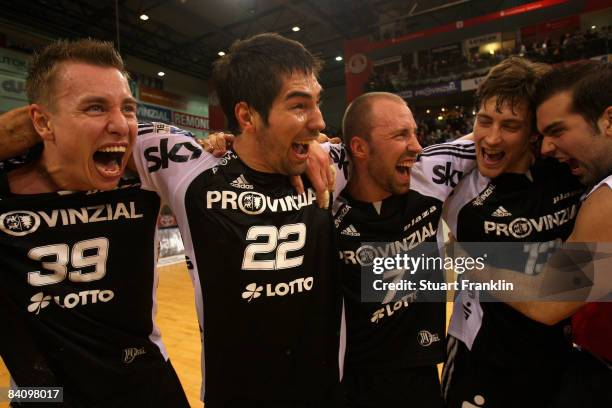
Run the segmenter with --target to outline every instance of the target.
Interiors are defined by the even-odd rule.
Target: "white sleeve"
[[[333,194],[333,199],[335,200],[346,186],[349,178],[350,162],[347,150],[344,144],[332,144],[328,142],[320,145],[325,150],[329,152],[330,158],[336,170],[335,188]]]
[[[413,167],[411,173],[411,184],[410,188],[415,190],[422,194],[435,197],[442,201],[446,200],[463,176],[471,172],[476,166],[476,154],[474,142],[466,140],[457,140],[452,142],[439,144],[427,147],[422,151],[417,162]]]
[[[166,203],[174,203],[175,193],[204,171],[215,166],[219,159],[204,151],[194,139],[186,132],[176,127],[160,123],[148,123],[139,125],[138,135],[134,147],[133,156],[143,189],[156,191]]]

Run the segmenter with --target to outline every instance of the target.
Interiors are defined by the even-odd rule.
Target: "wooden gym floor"
[[[159,268],[159,285],[157,294],[158,300],[157,322],[172,363],[180,379],[192,407],[203,407],[199,399],[201,376],[200,359],[201,345],[194,303],[194,297],[192,285],[185,264],[181,262]],[[0,388],[9,386],[9,376],[5,366],[0,358]],[[447,309],[447,321],[453,306],[449,303]],[[0,401],[0,408],[8,408],[8,403]]]

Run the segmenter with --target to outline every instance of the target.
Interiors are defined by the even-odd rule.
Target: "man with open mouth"
[[[538,128],[543,136],[541,154],[553,157],[570,167],[572,173],[590,190],[582,198],[583,204],[577,216],[574,228],[567,241],[567,249],[571,250],[584,243],[599,243],[604,246],[596,252],[609,253],[612,240],[612,141],[612,65],[603,62],[587,61],[564,67],[557,67],[543,77],[537,86],[535,103]],[[573,341],[579,346],[574,348],[566,368],[560,392],[555,401],[555,407],[570,407],[578,405],[588,407],[610,406],[612,402],[612,307],[611,299],[612,281],[608,262],[599,263],[595,257],[590,264],[581,267],[592,272],[593,287],[587,299],[595,302],[586,303],[575,298],[570,302],[540,303],[530,309],[533,318],[553,323],[572,315],[573,329]]]
[[[3,307],[3,340],[2,357],[17,386],[58,386],[64,389],[64,406],[84,407],[105,406],[187,407],[188,402],[168,357],[154,321],[156,284],[155,231],[160,202],[156,194],[140,189],[140,181],[122,179],[137,133],[136,102],[131,93],[122,59],[111,44],[93,40],[80,40],[75,42],[59,41],[51,44],[33,57],[26,83],[30,105],[18,113],[30,115],[20,122],[19,116],[2,116],[0,129],[34,128],[36,137],[24,136],[26,140],[42,139],[42,144],[32,149],[25,163],[18,165],[5,164],[0,175],[0,281],[3,288],[3,301],[18,312],[9,314]],[[15,149],[22,145],[16,143],[2,148]]]
[[[348,407],[359,408],[412,405],[416,406],[443,407],[436,364],[444,360],[445,297],[443,292],[433,296],[422,291],[382,291],[375,293],[362,283],[372,277],[371,258],[378,244],[393,248],[401,246],[420,251],[427,245],[437,254],[437,230],[442,213],[442,205],[464,174],[475,168],[475,149],[472,140],[459,140],[422,149],[416,137],[416,124],[411,111],[404,100],[396,95],[384,92],[373,92],[358,96],[346,109],[343,120],[343,138],[351,163],[350,180],[334,204],[333,209],[338,250],[342,265],[341,273],[347,320],[347,347],[344,384]],[[421,279],[438,282],[443,279],[441,269],[416,275]],[[385,283],[410,278],[410,272],[388,271],[395,276],[383,276]],[[388,258],[395,256],[396,252],[386,250]],[[332,157],[337,157],[337,152],[332,151]]]
[[[443,406],[436,363],[443,361],[444,349],[445,302],[444,293],[435,298],[419,293],[383,291],[374,294],[362,292],[364,275],[371,274],[370,242],[415,247],[424,242],[435,244],[438,239],[437,229],[442,213],[442,205],[464,174],[475,168],[475,147],[470,137],[450,143],[445,143],[422,149],[416,137],[416,124],[411,111],[404,100],[398,96],[387,92],[370,92],[357,97],[346,109],[343,120],[344,145],[335,144],[311,145],[312,154],[330,155],[335,169],[335,196],[333,207],[335,240],[341,263],[340,274],[346,314],[346,331],[347,343],[343,384],[347,407],[363,408],[401,405],[407,403],[435,408]],[[215,134],[210,137],[215,154],[224,152],[231,137]],[[441,270],[421,277],[435,281],[441,280]],[[322,173],[314,169],[309,174],[313,179]]]
[[[158,191],[177,216],[195,287],[198,317],[202,331],[203,399],[207,408],[226,407],[338,407],[344,333],[342,325],[342,307],[334,247],[331,214],[317,205],[315,191],[309,186],[301,195],[291,186],[289,177],[305,172],[311,144],[325,126],[319,106],[321,87],[317,79],[321,63],[299,43],[275,34],[261,34],[235,43],[228,54],[218,60],[213,71],[216,90],[232,131],[237,134],[232,149],[219,159],[206,152],[190,139],[179,136],[172,138],[167,127],[157,124],[141,126],[134,157],[144,188]]]
[[[534,144],[538,136],[535,124],[535,88],[537,81],[551,68],[517,57],[510,57],[491,70],[476,92],[477,111],[474,129],[478,169],[465,177],[446,205],[445,217],[451,232],[458,241],[482,243],[482,250],[486,251],[486,242],[539,242],[566,239],[572,230],[583,188],[567,167],[551,159],[539,158]],[[449,352],[443,375],[443,390],[449,407],[476,406],[508,407],[525,406],[548,406],[560,387],[560,371],[571,350],[567,332],[569,321],[564,319],[549,325],[532,318],[527,312],[530,303],[509,304],[489,298],[486,292],[462,291],[456,298],[449,329]],[[501,259],[497,262],[528,262],[526,253],[519,259]]]

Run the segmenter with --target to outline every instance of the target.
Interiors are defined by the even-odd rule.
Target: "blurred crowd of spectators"
[[[473,127],[474,116],[470,108],[455,106],[456,107],[433,113],[431,110],[417,111],[413,112],[417,123],[417,137],[422,147],[453,140],[463,136],[471,132]]]
[[[418,65],[405,66],[395,72],[375,72],[366,86],[365,91],[379,91],[398,92],[420,86],[425,86],[443,82],[473,78],[486,75],[490,68],[511,55],[520,55],[539,62],[553,63],[583,59],[612,52],[612,26],[606,26],[599,29],[589,28],[585,31],[577,30],[572,33],[567,33],[559,38],[546,37],[542,42],[533,42],[529,45],[518,43],[514,49],[505,49],[483,53],[476,52],[468,57],[458,52],[436,55],[431,53],[424,56]]]

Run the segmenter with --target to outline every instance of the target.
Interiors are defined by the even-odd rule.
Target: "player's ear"
[[[234,113],[239,125],[243,132],[248,133],[253,133],[256,129],[255,119],[253,111],[250,107],[246,102],[240,102],[235,105],[235,111]]]
[[[43,141],[54,141],[53,122],[46,108],[41,105],[37,104],[31,104],[29,107],[29,114],[36,132],[38,133]]]
[[[352,156],[356,158],[362,159],[366,159],[369,154],[369,145],[367,141],[363,138],[358,136],[353,136],[350,141],[350,147]]]
[[[608,106],[604,111],[604,112],[600,120],[602,123],[601,128],[603,132],[606,137],[612,138],[612,106]]]

